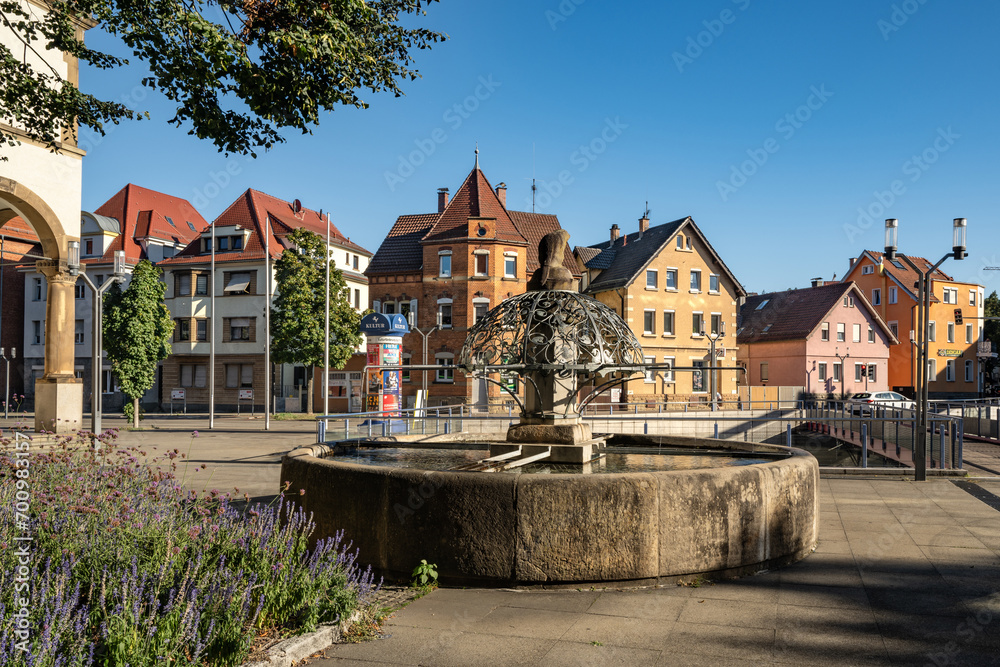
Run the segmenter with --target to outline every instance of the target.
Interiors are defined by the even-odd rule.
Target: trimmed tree
[[[117,375],[120,388],[129,399],[124,406],[124,414],[131,419],[134,427],[138,427],[140,414],[139,400],[154,384],[158,362],[166,358],[171,350],[169,342],[172,336],[174,325],[164,301],[166,286],[160,279],[162,271],[147,260],[142,260],[135,266],[129,286],[123,292],[118,284],[113,285],[105,297],[103,320],[104,349],[111,364],[112,371]]]
[[[313,232],[300,228],[292,231],[287,238],[294,244],[292,249],[285,250],[275,264],[277,294],[274,299],[271,314],[272,358],[278,363],[301,364],[307,368],[307,412],[313,413],[313,391],[314,369],[322,365],[324,358],[324,322],[325,278],[327,250],[325,240]],[[359,330],[361,315],[350,304],[350,291],[340,271],[331,260],[329,291],[330,297],[330,330],[329,353],[330,368],[342,369],[363,340]]]
[[[308,132],[318,124],[320,113],[342,105],[365,108],[369,105],[358,95],[364,90],[402,95],[401,82],[418,78],[410,53],[445,39],[445,35],[409,25],[423,13],[427,0],[205,0],[138,0],[126,3],[109,0],[70,0],[44,3],[45,10],[17,0],[0,0],[0,28],[13,37],[0,43],[0,116],[35,140],[57,151],[65,129],[74,136],[79,125],[104,135],[104,125],[149,116],[117,100],[104,100],[82,92],[52,66],[34,66],[28,53],[52,49],[65,52],[96,69],[110,69],[131,64],[120,52],[132,52],[139,70],[148,70],[141,85],[161,93],[175,106],[174,116],[165,121],[213,142],[220,151],[254,154],[283,141],[284,128]],[[107,53],[85,46],[81,25],[92,25],[123,42],[119,53]],[[18,144],[19,134],[0,127],[0,144]]]

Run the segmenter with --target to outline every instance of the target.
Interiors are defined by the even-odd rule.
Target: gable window
[[[643,317],[644,335],[655,335],[655,317],[656,311],[654,310],[648,309],[644,311]]]
[[[692,269],[690,275],[690,292],[701,292],[701,271],[696,269]]]
[[[875,338],[875,333],[874,328],[870,325],[868,325],[867,330],[867,337],[868,343],[875,343],[876,339]]]
[[[821,341],[830,341],[830,328],[828,322],[823,322],[821,326]]]
[[[355,255],[353,257],[352,263],[352,267],[355,271],[359,269],[359,256]]]
[[[719,280],[719,276],[715,274],[710,274],[709,291],[711,293],[718,293],[720,290]]]
[[[888,288],[888,304],[896,304],[898,301],[898,288],[893,286]]]
[[[439,277],[451,277],[452,273],[452,263],[451,251],[439,251]]]
[[[517,278],[517,254],[513,252],[504,252],[504,278]]]
[[[646,270],[646,289],[656,289],[658,285],[658,271],[653,269]]]
[[[212,240],[210,237],[204,239],[204,245],[205,249],[204,252],[211,252],[212,250]]]
[[[683,235],[678,234],[676,238],[676,245],[677,249],[683,249],[684,247],[684,240]]]
[[[864,275],[873,274],[874,272],[874,265],[870,264],[865,264],[867,265],[862,266],[862,274]]]
[[[677,291],[677,269],[666,269],[666,280],[665,285],[667,290]]]
[[[475,276],[488,276],[489,255],[488,252],[480,251],[476,251],[474,256],[475,264]]]
[[[881,288],[877,288],[872,290],[872,304],[877,306],[881,304]]]
[[[852,342],[858,343],[861,342],[861,324],[856,323],[852,325]]]
[[[663,329],[662,334],[665,336],[673,336],[675,333],[674,329],[675,313],[672,311],[664,311],[663,316]]]
[[[844,323],[837,323],[837,342],[844,342],[846,339],[846,328]]]

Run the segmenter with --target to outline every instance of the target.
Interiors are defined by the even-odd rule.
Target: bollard
[[[868,468],[868,423],[862,423],[861,428],[861,438],[862,452],[861,456],[862,468]]]
[[[719,437],[719,431],[718,422],[715,422],[714,427],[714,433],[713,437],[716,439],[720,438]]]
[[[345,439],[350,437],[350,428],[349,424],[350,422],[349,418],[345,418]]]
[[[786,444],[788,447],[792,447],[792,427],[790,422],[786,426]]]
[[[939,469],[945,469],[946,465],[945,459],[946,447],[946,435],[944,427],[944,422],[941,423],[939,442]]]
[[[963,448],[964,446],[964,432],[960,430],[957,435],[957,459],[954,465],[956,468],[960,469],[964,468]]]
[[[648,420],[644,420],[644,435],[648,435],[649,431],[648,426]]]
[[[326,430],[327,425],[325,420],[320,420],[318,423],[318,444],[326,444]]]

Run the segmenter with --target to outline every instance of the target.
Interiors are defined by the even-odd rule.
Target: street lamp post
[[[885,219],[885,258],[891,262],[898,257],[910,267],[918,276],[917,287],[918,321],[916,331],[917,369],[915,381],[916,415],[915,439],[913,450],[915,481],[926,481],[926,459],[929,383],[928,373],[929,359],[929,310],[932,291],[932,276],[942,263],[950,257],[960,261],[967,256],[966,247],[967,219],[956,217],[953,221],[953,245],[952,252],[946,254],[935,264],[924,269],[919,268],[907,255],[898,254],[898,219]]]
[[[845,396],[846,368],[844,365],[844,360],[850,357],[849,347],[847,347],[845,355],[839,355],[839,347],[835,347],[835,356],[840,362],[841,386],[841,400],[844,400]]]
[[[9,404],[10,400],[9,387],[9,365],[16,357],[16,348],[11,346],[10,351],[11,355],[9,359],[5,356],[5,348],[0,347],[0,357],[5,363],[5,394],[4,407],[5,421],[9,416]]]
[[[424,366],[427,366],[428,344],[428,338],[432,333],[438,329],[438,325],[436,325],[426,333],[425,333],[415,326],[411,326],[410,331],[414,331],[422,336],[422,349],[423,353],[422,362]],[[423,392],[425,403],[425,407],[428,400],[427,393],[428,389],[427,372],[426,369],[422,371],[423,379]]]
[[[81,268],[80,261],[80,241],[69,241],[68,267],[70,275],[77,276],[83,279],[93,292],[92,309],[92,390],[92,419],[91,430],[95,437],[101,433],[101,392],[102,316],[103,294],[112,284],[125,282],[125,251],[115,251],[112,275],[99,286],[95,285]]]
[[[720,327],[719,331],[714,333],[710,331],[707,334],[703,329],[702,334],[708,337],[710,341],[710,397],[710,403],[712,412],[717,409],[717,381],[715,368],[716,364],[716,347],[717,341],[725,337],[725,322],[723,319],[720,323]]]

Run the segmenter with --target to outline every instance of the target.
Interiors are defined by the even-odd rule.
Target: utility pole
[[[215,326],[215,290],[216,272],[215,268],[216,236],[214,222],[210,226],[210,248],[211,254],[210,265],[209,292],[210,298],[209,343],[210,358],[209,369],[209,429],[213,429],[215,420],[215,343],[216,339]]]
[[[271,296],[271,273],[269,245],[270,233],[269,215],[265,215],[265,299],[264,312],[265,334],[265,374],[266,378],[264,390],[265,414],[265,430],[270,430],[270,424],[273,382],[270,358],[270,318]]]
[[[835,356],[840,362],[841,386],[841,399],[842,401],[845,397],[846,368],[843,362],[845,359],[850,358],[849,347],[847,347],[846,355],[839,355],[839,347],[835,347]]]
[[[422,364],[427,367],[428,345],[428,338],[432,333],[438,329],[438,325],[436,325],[426,333],[425,333],[415,326],[411,326],[411,330],[421,335],[423,339],[422,344],[423,353]],[[423,393],[426,406],[428,386],[427,375],[427,371],[425,368],[422,372],[423,378]]]
[[[717,381],[715,368],[716,364],[716,347],[717,341],[725,337],[725,321],[720,319],[720,330],[714,333],[710,331],[707,333],[703,330],[701,335],[706,335],[710,341],[710,403],[712,412],[717,409]]]

